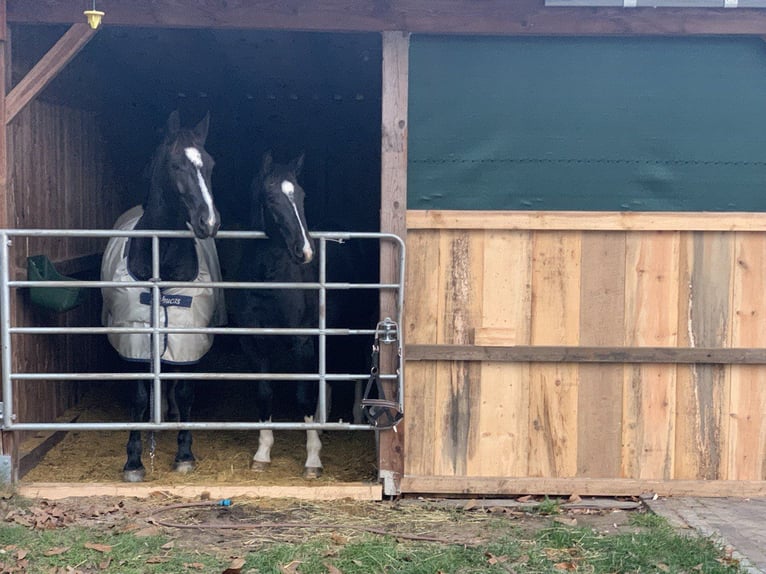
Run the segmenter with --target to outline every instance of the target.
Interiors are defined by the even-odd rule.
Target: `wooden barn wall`
[[[8,125],[9,173],[9,228],[55,228],[68,229],[109,228],[118,213],[118,196],[110,179],[100,131],[94,114],[43,102],[32,102]],[[102,337],[49,335],[17,336],[12,339],[14,363],[13,370],[19,372],[68,372],[97,370],[94,362],[103,346]],[[11,279],[26,279],[26,257],[43,253],[65,274],[86,278],[96,278],[99,254],[103,249],[102,240],[90,238],[56,238],[31,237],[15,239],[11,249]],[[26,381],[15,385],[15,406],[19,422],[52,421],[77,400],[79,386],[70,382]],[[68,312],[59,314],[34,307],[23,290],[13,290],[12,324],[16,326],[78,326],[99,324],[100,295],[91,289],[84,305]]]
[[[618,214],[598,214],[618,222],[613,228],[588,219],[588,213],[553,215],[556,224],[538,226],[530,212],[495,229],[485,216],[455,211],[450,221],[421,212],[408,212],[405,340],[407,345],[487,345],[752,348],[766,346],[763,318],[766,314],[766,231],[762,224],[737,226],[736,215],[706,216],[701,230],[694,230],[695,214],[662,214],[670,223],[656,226],[657,214],[635,215],[628,223]],[[468,492],[473,477],[603,478],[654,481],[763,481],[766,473],[766,365],[453,361],[449,360],[411,360],[406,362],[406,432],[404,489],[423,490],[443,477],[467,479],[444,482],[444,490]],[[495,492],[514,487],[495,481]],[[435,481],[418,482],[418,477],[435,477]],[[503,213],[493,213],[494,221],[502,221]],[[750,213],[750,223],[762,216]],[[674,217],[681,230],[672,230]]]

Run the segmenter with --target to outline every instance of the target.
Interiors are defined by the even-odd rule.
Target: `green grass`
[[[606,535],[587,528],[569,527],[549,520],[546,526],[536,531],[521,531],[512,520],[492,517],[487,521],[485,533],[491,533],[492,541],[480,547],[414,542],[370,534],[357,535],[347,539],[308,531],[299,543],[268,543],[256,548],[242,546],[240,554],[246,561],[241,574],[282,574],[287,571],[305,574],[437,574],[509,573],[554,574],[571,571],[599,574],[640,573],[736,574],[740,572],[737,565],[725,560],[721,551],[708,540],[676,534],[665,520],[652,514],[636,514],[623,533]],[[138,537],[130,533],[110,533],[74,526],[40,531],[16,525],[0,524],[0,571],[12,570],[18,563],[18,551],[26,552],[27,574],[48,573],[69,567],[76,572],[102,572],[106,574],[173,574],[189,572],[219,573],[227,569],[229,559],[201,549],[196,552],[165,545],[169,539],[162,536]],[[55,548],[69,548],[65,553],[45,557],[45,552]],[[108,552],[87,548],[85,544],[107,546]],[[456,520],[459,516],[445,516],[445,520]]]
[[[0,525],[0,572],[4,572],[20,565],[18,558],[20,551],[27,553],[24,559],[29,563],[24,573],[50,573],[55,567],[64,568],[69,567],[85,572],[97,572],[128,574],[197,572],[216,572],[221,561],[208,556],[170,551],[162,548],[169,540],[163,536],[140,537],[130,534],[109,534],[86,528],[73,527],[48,530],[32,530],[22,526],[10,525]],[[86,544],[112,547],[108,552],[87,548]],[[46,556],[46,551],[68,548],[64,553]],[[204,568],[188,568],[185,564],[198,564]],[[156,564],[152,560],[168,560]]]

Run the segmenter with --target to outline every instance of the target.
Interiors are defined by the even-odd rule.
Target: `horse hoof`
[[[267,462],[253,460],[250,467],[251,471],[256,472],[263,472],[267,470],[270,464],[271,463]]]
[[[322,474],[323,470],[321,467],[305,467],[303,475],[303,479],[309,479],[311,480],[319,478]]]
[[[132,470],[123,470],[123,481],[132,483],[143,482],[145,475],[145,470],[143,467],[138,469]]]
[[[184,474],[192,472],[195,468],[195,461],[176,461],[173,466],[173,471],[179,473]]]

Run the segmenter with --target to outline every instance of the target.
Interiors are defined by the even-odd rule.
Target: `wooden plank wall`
[[[608,346],[617,347],[761,347],[766,345],[766,217],[750,215],[739,220],[737,214],[673,215],[660,227],[655,214],[631,214],[627,227],[619,214],[587,214],[555,215],[555,224],[523,214],[506,214],[506,222],[493,229],[492,218],[477,214],[408,212],[405,345],[430,344]],[[405,477],[510,477],[764,481],[766,472],[766,365],[627,364],[410,360],[405,367],[406,430]],[[597,225],[606,216],[614,223]]]
[[[8,126],[8,146],[12,156],[9,166],[9,228],[58,228],[67,229],[110,228],[119,213],[119,198],[109,171],[99,127],[92,113],[37,101],[26,107]],[[25,372],[64,372],[98,370],[93,361],[104,355],[103,337],[47,336],[17,336],[13,337],[14,370]],[[26,279],[26,256],[44,254],[69,272],[97,273],[97,269],[78,269],[70,263],[81,257],[101,253],[104,241],[99,239],[30,237],[15,239],[11,248],[11,278]],[[78,399],[78,385],[71,383],[32,382],[16,383],[15,406],[19,422],[52,421]],[[61,315],[33,307],[23,291],[14,291],[12,325],[17,326],[82,326],[99,324],[100,300],[98,293],[91,292],[85,305]]]

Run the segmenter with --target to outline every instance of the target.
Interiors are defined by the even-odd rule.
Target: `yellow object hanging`
[[[95,30],[99,27],[102,17],[106,14],[102,11],[93,9],[91,10],[86,10],[83,14],[87,17],[87,21],[91,28]]]

